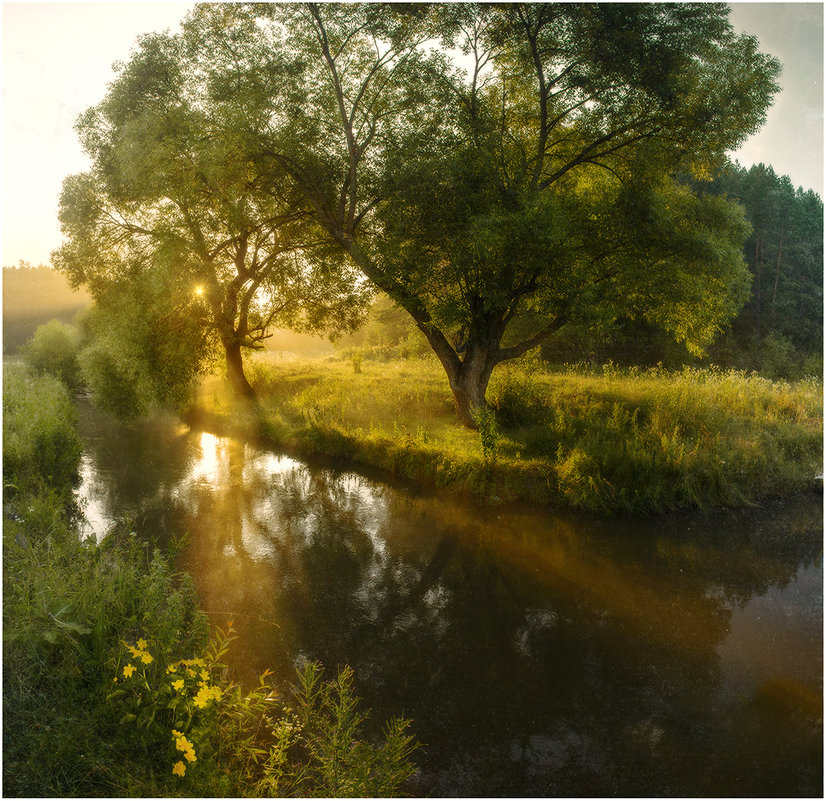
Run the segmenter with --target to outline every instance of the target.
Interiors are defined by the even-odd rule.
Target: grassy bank
[[[439,365],[429,359],[382,362],[366,360],[281,360],[274,358],[253,360],[248,371],[261,397],[260,411],[252,412],[234,404],[221,380],[211,378],[202,385],[190,419],[217,432],[235,432],[302,455],[321,455],[375,468],[417,483],[467,493],[482,499],[525,500],[601,513],[657,512],[684,507],[742,505],[772,494],[790,494],[820,486],[814,478],[822,472],[822,383],[812,379],[793,383],[769,381],[756,375],[733,371],[684,369],[678,372],[604,369],[551,372],[531,358],[498,369],[487,392],[494,413],[482,428],[484,436],[458,426],[444,375]]]
[[[81,452],[70,395],[64,385],[50,376],[35,376],[20,364],[4,366],[3,615],[3,795],[24,797],[121,796],[197,797],[274,796],[386,796],[394,794],[412,770],[406,721],[391,722],[385,742],[367,744],[359,735],[362,714],[353,693],[352,674],[345,668],[334,681],[325,681],[317,665],[306,666],[293,689],[272,687],[265,673],[256,689],[243,689],[231,681],[223,660],[232,639],[231,625],[213,635],[198,605],[192,578],[173,569],[169,557],[147,547],[121,525],[98,544],[80,541],[72,495]]]

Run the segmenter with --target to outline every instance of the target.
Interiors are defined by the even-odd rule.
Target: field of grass
[[[772,494],[790,494],[819,487],[822,470],[822,382],[810,379],[793,383],[769,381],[754,374],[732,371],[685,369],[681,371],[603,369],[552,371],[531,357],[496,370],[487,394],[493,413],[482,437],[458,425],[444,372],[432,358],[391,361],[281,359],[271,353],[250,361],[248,373],[261,398],[259,410],[244,409],[233,403],[223,383],[215,377],[201,384],[191,420],[219,432],[234,432],[303,455],[321,455],[379,469],[392,476],[422,484],[471,494],[488,501],[520,499],[607,514],[659,512],[678,508],[749,504]]]

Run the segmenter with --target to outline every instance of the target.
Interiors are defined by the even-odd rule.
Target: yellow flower
[[[135,667],[131,664],[127,664],[123,669],[123,674],[126,678],[130,678],[135,671]]]
[[[185,776],[186,767],[183,761],[179,761],[173,766],[172,770],[173,774],[175,774],[181,777]]]
[[[146,664],[150,664],[153,660],[153,657],[147,652],[142,652],[141,657],[142,661]]]
[[[173,729],[172,732],[173,737],[179,738],[184,736],[181,732],[177,732],[179,731]]]
[[[195,697],[195,703],[196,707],[200,708],[204,708],[211,699],[212,695],[208,687],[202,687],[198,692]]]
[[[171,685],[173,689],[177,691],[181,691],[183,689],[184,685],[184,680],[182,679],[178,679],[180,680],[173,681]]]
[[[179,663],[173,663],[175,664],[168,665],[166,669],[167,674],[168,673],[173,673],[177,671],[177,667]]]
[[[192,762],[196,761],[196,758],[195,754],[194,749],[191,745],[188,749],[184,751],[184,756],[187,761]]]
[[[209,672],[205,669],[201,671],[200,676],[202,680],[207,681],[209,680],[210,676]]]
[[[126,646],[129,651],[134,658],[138,658],[140,656],[141,652],[141,651],[133,646],[127,644]]]
[[[139,639],[137,642],[137,647],[142,650],[147,648],[148,644],[147,643],[144,639]]]

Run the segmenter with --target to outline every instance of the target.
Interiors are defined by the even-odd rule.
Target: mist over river
[[[527,507],[487,506],[385,483],[330,464],[309,464],[229,438],[191,430],[172,416],[121,424],[82,404],[80,414],[85,446],[79,492],[89,522],[87,532],[101,539],[114,519],[126,516],[137,535],[162,547],[185,536],[176,565],[194,576],[202,607],[216,625],[232,619],[239,636],[230,653],[231,666],[242,681],[252,683],[267,667],[289,682],[300,659],[318,660],[330,671],[349,663],[375,733],[390,716],[405,714],[422,746],[414,758],[420,768],[408,792],[436,796],[756,796],[822,795],[822,623],[823,617],[822,496],[809,495],[740,510],[683,513],[645,519],[599,519]]]

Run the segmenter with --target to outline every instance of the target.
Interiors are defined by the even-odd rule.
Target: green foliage
[[[78,358],[85,385],[89,387],[95,405],[121,419],[126,419],[147,414],[152,404],[152,381],[144,363],[127,342],[114,334],[103,334],[82,350]]]
[[[78,358],[85,384],[90,388],[95,405],[123,419],[143,415],[158,407],[178,409],[188,401],[196,378],[214,365],[216,355],[214,338],[205,335],[199,316],[184,304],[163,276],[149,276],[106,294],[98,300],[83,320],[87,343]]]
[[[319,797],[386,797],[393,794],[413,772],[410,756],[416,747],[412,737],[405,733],[410,722],[403,719],[394,719],[387,724],[384,744],[374,746],[359,738],[359,730],[366,716],[359,708],[360,701],[354,693],[352,669],[343,668],[334,682],[324,682],[319,665],[310,663],[299,672],[300,682],[295,701],[295,717],[300,733],[296,739],[304,754],[306,764],[297,788],[297,795]],[[278,786],[271,786],[267,790],[276,790]]]
[[[76,482],[81,444],[74,425],[76,415],[67,387],[62,382],[50,375],[36,375],[21,364],[5,363],[3,369],[3,462],[4,498],[40,487],[51,486],[61,491]]]
[[[721,171],[706,191],[721,193],[743,205],[752,230],[744,248],[744,253],[752,278],[752,291],[748,303],[734,326],[733,335],[742,348],[751,339],[773,332],[788,338],[797,347],[814,351],[822,348],[823,315],[823,206],[821,198],[811,190],[795,189],[788,176],[778,176],[771,167],[759,164],[747,169],[734,164]]]
[[[37,328],[32,339],[27,342],[23,349],[24,359],[34,370],[51,374],[61,380],[71,389],[78,389],[80,382],[79,367],[77,357],[81,342],[80,333],[76,326],[68,325],[58,320],[52,320]]]

